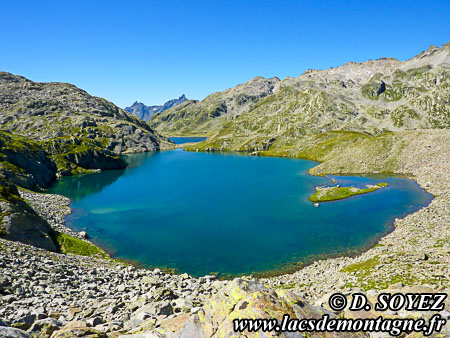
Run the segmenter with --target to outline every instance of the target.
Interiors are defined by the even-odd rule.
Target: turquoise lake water
[[[171,140],[176,144],[181,144],[195,142],[199,142],[203,141],[207,139],[206,137],[170,137],[170,141]]]
[[[362,186],[379,182],[388,182],[390,186],[371,193],[333,202],[321,203],[319,208],[308,201],[308,196],[314,193],[314,186],[332,184],[330,178],[309,176],[306,171],[317,164],[310,161],[294,159],[246,156],[233,154],[187,152],[178,150],[133,155],[129,156],[130,166],[125,170],[108,171],[77,177],[64,177],[53,186],[50,192],[62,194],[72,199],[73,213],[67,217],[67,225],[77,231],[86,230],[94,242],[118,258],[132,260],[145,267],[170,267],[197,277],[214,272],[224,276],[278,270],[289,271],[297,262],[305,263],[323,256],[352,253],[369,247],[381,236],[392,230],[392,223],[396,217],[402,217],[429,203],[432,196],[424,191],[413,181],[402,178],[335,177],[340,185]]]

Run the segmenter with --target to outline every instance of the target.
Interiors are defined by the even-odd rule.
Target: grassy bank
[[[104,251],[98,247],[91,243],[71,236],[67,234],[55,231],[52,235],[52,238],[57,245],[59,251],[66,254],[70,253],[85,256],[93,256],[105,259],[110,258],[108,254]]]

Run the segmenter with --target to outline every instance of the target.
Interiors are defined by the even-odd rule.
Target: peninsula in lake
[[[0,336],[32,337],[58,337],[79,335],[116,336],[135,333],[151,336],[225,336],[233,334],[232,318],[278,318],[278,313],[289,313],[292,318],[319,318],[326,312],[333,318],[354,318],[385,316],[430,318],[432,314],[421,312],[332,312],[328,304],[330,294],[336,292],[347,294],[365,291],[371,302],[382,292],[422,293],[449,292],[450,246],[450,46],[449,42],[439,47],[433,46],[406,61],[386,58],[359,63],[349,62],[339,67],[322,70],[309,70],[299,76],[282,79],[258,77],[229,89],[209,95],[202,101],[188,100],[182,95],[174,105],[153,115],[152,108],[136,103],[127,111],[68,83],[39,83],[5,72],[0,72]],[[304,171],[317,176],[333,175],[339,182],[339,189],[319,188],[312,201],[327,201],[316,208],[308,199],[315,191],[315,182],[301,192],[308,212],[320,213],[328,207],[338,211],[340,205],[349,213],[364,212],[364,208],[382,208],[384,201],[380,194],[402,194],[402,216],[385,215],[376,238],[361,251],[337,243],[335,252],[319,253],[306,265],[291,258],[288,269],[255,277],[249,274],[230,280],[220,280],[216,270],[198,278],[169,268],[175,258],[169,255],[162,265],[145,269],[110,257],[133,252],[129,233],[142,217],[150,215],[136,209],[146,194],[152,194],[151,219],[180,220],[188,213],[170,214],[162,205],[162,200],[183,211],[196,207],[168,194],[157,195],[166,183],[179,190],[186,184],[195,192],[195,177],[205,186],[214,186],[213,175],[239,175],[233,163],[225,171],[222,163],[238,161],[254,171],[261,167],[265,176],[280,177],[271,184],[272,199],[283,183],[293,199],[297,197],[294,182],[300,177],[293,161],[280,157],[314,160]],[[275,262],[284,253],[285,246],[272,246],[270,242],[246,243],[251,237],[231,240],[227,228],[223,227],[222,245],[253,247],[254,267],[265,260],[264,249]],[[201,198],[219,209],[229,204],[237,179],[225,180],[229,195],[212,194]],[[189,243],[178,244],[179,238],[174,233],[172,246],[148,241],[147,246],[183,257],[189,250]],[[109,219],[111,225],[90,234],[67,226],[66,217],[85,219],[87,228]],[[209,224],[203,210],[195,210],[196,224],[203,232],[190,231],[187,235],[206,241]],[[202,136],[208,139],[186,144],[185,148],[151,155],[152,152],[177,148],[169,136]],[[194,167],[210,160],[207,153],[233,151],[246,156],[244,162],[235,154],[214,157],[216,165],[210,173]],[[177,172],[187,168],[175,160],[180,155],[192,163],[196,175],[185,175],[183,180],[174,180]],[[237,209],[256,206],[233,200],[235,210],[223,213],[216,223],[238,215]],[[62,192],[68,189],[75,202],[59,194],[49,194],[48,189],[58,180]],[[154,239],[165,237],[167,229],[153,222],[151,232]],[[411,188],[422,199],[411,208],[405,186]],[[255,174],[246,183],[259,193],[265,194]],[[353,225],[350,236],[364,236],[367,229]],[[275,167],[270,158],[256,158],[247,155],[277,157],[276,161],[292,161]],[[294,245],[296,233],[287,227],[284,236]],[[286,200],[276,200],[278,213],[288,210]],[[146,191],[133,189],[151,175]],[[142,172],[150,162],[156,163],[157,172]],[[340,337],[370,336],[366,333],[340,333]],[[115,231],[125,217],[130,220],[126,229]],[[383,178],[359,178],[355,175],[385,174]],[[317,185],[326,185],[327,177],[313,177]],[[287,226],[295,225],[289,213],[283,213]],[[286,165],[292,181],[287,182],[281,165]],[[202,263],[188,267],[204,274]],[[356,204],[357,199],[371,199],[377,203]],[[205,253],[209,266],[214,266],[214,256]],[[85,199],[90,196],[102,196],[94,204]],[[94,173],[89,180],[73,176]],[[185,201],[192,203],[195,193],[184,197]],[[385,177],[394,174],[404,176],[398,180]],[[341,215],[338,223],[345,227],[345,215]],[[415,181],[402,186],[405,176]],[[449,334],[448,322],[440,334]],[[266,203],[264,212],[268,212],[273,204]],[[236,275],[248,268],[239,266]],[[137,190],[140,195],[125,198]],[[339,230],[327,227],[327,234]],[[329,250],[332,242],[322,241]],[[298,233],[305,239],[309,232]],[[105,176],[105,170],[117,170]],[[255,209],[253,215],[265,214]]]

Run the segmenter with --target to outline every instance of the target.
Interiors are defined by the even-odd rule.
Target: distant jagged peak
[[[164,111],[185,101],[188,100],[184,93],[177,99],[173,99],[166,102],[162,105],[146,106],[144,103],[136,101],[129,107],[124,108],[126,111],[133,114],[143,120],[146,121],[150,119],[152,115],[163,112]]]
[[[142,102],[135,101],[130,107],[140,107],[144,105]]]
[[[409,61],[415,59],[422,59],[422,58],[430,56],[440,51],[440,48],[433,44],[429,46],[429,48],[416,55],[409,59],[404,62]],[[442,51],[444,51],[445,47],[445,45],[441,46],[443,47]]]
[[[258,75],[251,79],[246,82],[238,84],[234,87],[228,89],[233,89],[238,87],[251,85],[256,84],[267,83],[274,82],[278,82],[281,80],[277,77],[265,78],[265,77]]]

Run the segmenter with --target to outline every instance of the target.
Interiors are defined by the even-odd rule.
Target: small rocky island
[[[388,186],[388,183],[378,183],[374,185],[366,185],[366,188],[359,188],[351,186],[347,187],[342,187],[338,185],[330,187],[316,187],[316,193],[309,197],[310,201],[315,203],[332,201],[344,199],[349,197],[362,194],[366,194],[371,192],[379,190],[381,188]]]

